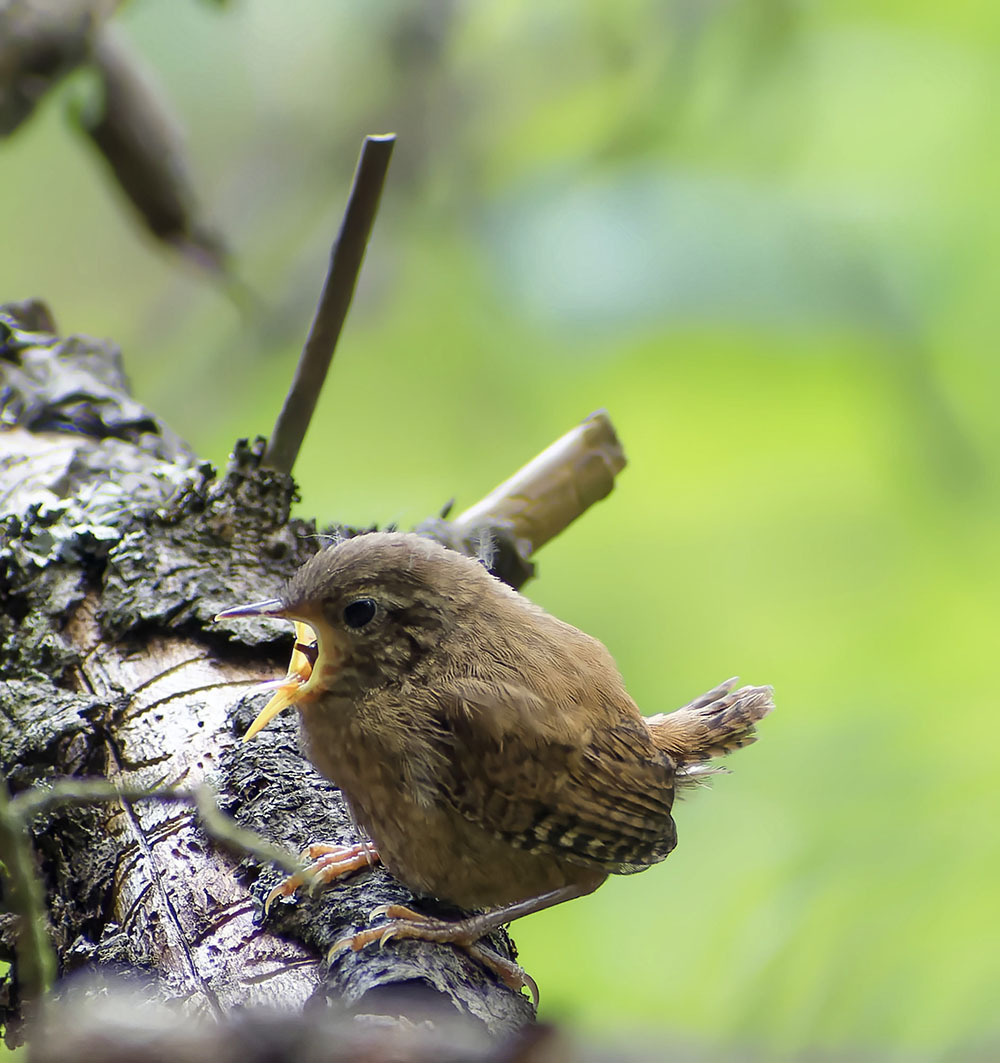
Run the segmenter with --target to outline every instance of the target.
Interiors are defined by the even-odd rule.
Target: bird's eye
[[[377,603],[371,598],[361,598],[350,603],[344,608],[343,615],[344,621],[349,628],[356,629],[361,628],[368,624],[374,617],[377,611]]]

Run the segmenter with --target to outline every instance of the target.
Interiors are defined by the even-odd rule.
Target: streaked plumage
[[[753,725],[771,709],[770,688],[732,689],[728,682],[675,713],[645,719],[629,696],[611,655],[600,642],[552,616],[495,578],[478,562],[416,535],[371,532],[323,550],[300,569],[269,613],[304,621],[317,633],[320,653],[310,676],[284,700],[298,705],[311,760],[343,791],[360,825],[370,834],[385,865],[412,890],[472,909],[505,905],[568,887],[588,893],[610,873],[636,872],[665,858],[677,843],[671,808],[676,789],[696,775],[698,763],[753,741]],[[347,623],[366,614],[374,601],[374,616],[358,628]]]

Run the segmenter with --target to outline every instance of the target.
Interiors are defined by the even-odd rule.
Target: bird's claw
[[[540,996],[537,984],[533,978],[517,964],[512,961],[505,960],[488,950],[482,949],[475,951],[469,950],[473,956],[490,969],[510,988],[519,994],[522,989],[527,989],[531,997],[533,1007],[537,1010],[540,1000]]]
[[[353,945],[353,938],[349,936],[337,940],[328,950],[326,956],[326,960],[327,966],[331,966],[338,956],[344,952],[352,949]]]
[[[396,928],[391,924],[365,930],[339,939],[330,947],[327,953],[327,964],[331,964],[337,956],[348,951],[359,951],[375,941],[379,941],[381,946],[391,937],[396,935]]]
[[[495,974],[506,986],[519,993],[524,989],[529,990],[534,1008],[538,1007],[539,995],[537,984],[518,964],[502,957],[476,940],[468,940],[464,927],[459,923],[452,924],[420,914],[405,906],[397,904],[383,904],[372,909],[368,917],[370,922],[383,916],[389,921],[341,938],[332,945],[327,954],[328,965],[346,951],[360,951],[369,945],[377,942],[380,950],[391,940],[421,940],[454,944]]]
[[[386,917],[392,920],[403,920],[415,922],[430,922],[430,918],[402,905],[390,903],[376,906],[369,913],[367,921],[371,922],[380,917]]]
[[[286,898],[293,896],[301,886],[305,884],[305,879],[302,874],[296,873],[285,880],[269,892],[264,902],[263,908],[264,916],[268,916],[272,905],[279,897]]]
[[[305,885],[310,896],[314,896],[318,892],[345,876],[372,866],[379,860],[379,853],[368,841],[349,846],[315,844],[305,847],[300,858],[309,862],[305,869],[290,876],[271,891],[264,902],[264,915],[267,916],[274,901],[279,897],[289,898]]]

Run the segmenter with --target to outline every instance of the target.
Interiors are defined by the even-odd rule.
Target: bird
[[[364,838],[355,846],[311,845],[305,850],[312,867],[279,886],[266,901],[293,894],[305,881],[329,883],[378,861],[411,891],[476,913],[459,920],[431,918],[400,904],[374,911],[386,921],[339,941],[333,951],[404,937],[463,946],[514,988],[538,989],[524,971],[480,944],[481,937],[517,918],[593,892],[611,875],[639,872],[667,858],[678,841],[672,811],[675,796],[720,769],[708,762],[755,741],[755,726],[773,707],[772,689],[725,682],[676,711],[644,717],[630,696],[612,655],[601,642],[557,618],[491,574],[482,562],[415,533],[373,531],[346,538],[319,551],[297,571],[277,598],[227,609],[215,618],[276,617],[295,622],[296,640],[289,672],[244,737],[249,740],[289,705],[299,710],[306,753],[318,770],[339,787]]]

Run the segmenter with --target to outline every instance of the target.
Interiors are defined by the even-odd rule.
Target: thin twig
[[[46,785],[34,787],[19,794],[9,801],[5,819],[22,828],[35,816],[54,807],[69,805],[85,805],[113,801],[135,802],[145,800],[164,803],[182,802],[194,805],[206,833],[214,840],[261,861],[272,863],[292,874],[303,872],[302,863],[293,855],[256,834],[239,826],[218,808],[211,786],[181,787],[158,786],[146,787],[130,787],[105,779],[63,778]]]
[[[36,816],[55,807],[86,805],[119,800],[134,802],[147,799],[163,802],[194,802],[194,791],[190,788],[156,786],[148,787],[131,787],[117,784],[107,779],[94,778],[84,779],[72,777],[59,779],[47,784],[37,785],[20,793],[9,801],[9,814],[24,826]]]
[[[275,865],[292,875],[300,874],[306,883],[312,882],[312,874],[301,861],[284,849],[271,843],[256,833],[240,826],[218,808],[213,791],[207,786],[197,787],[194,793],[195,802],[201,824],[208,835],[220,843],[263,862]]]
[[[266,467],[290,474],[312,416],[350,305],[374,220],[395,141],[395,134],[365,137],[348,202],[331,254],[330,264],[316,312],[289,391],[276,423],[262,463]]]
[[[0,859],[6,872],[10,888],[6,899],[8,908],[16,917],[16,949],[18,961],[18,977],[23,998],[29,1006],[37,1005],[54,980],[57,969],[56,955],[51,943],[49,923],[41,882],[36,873],[32,850],[21,819],[13,810],[6,783],[0,779]]]

